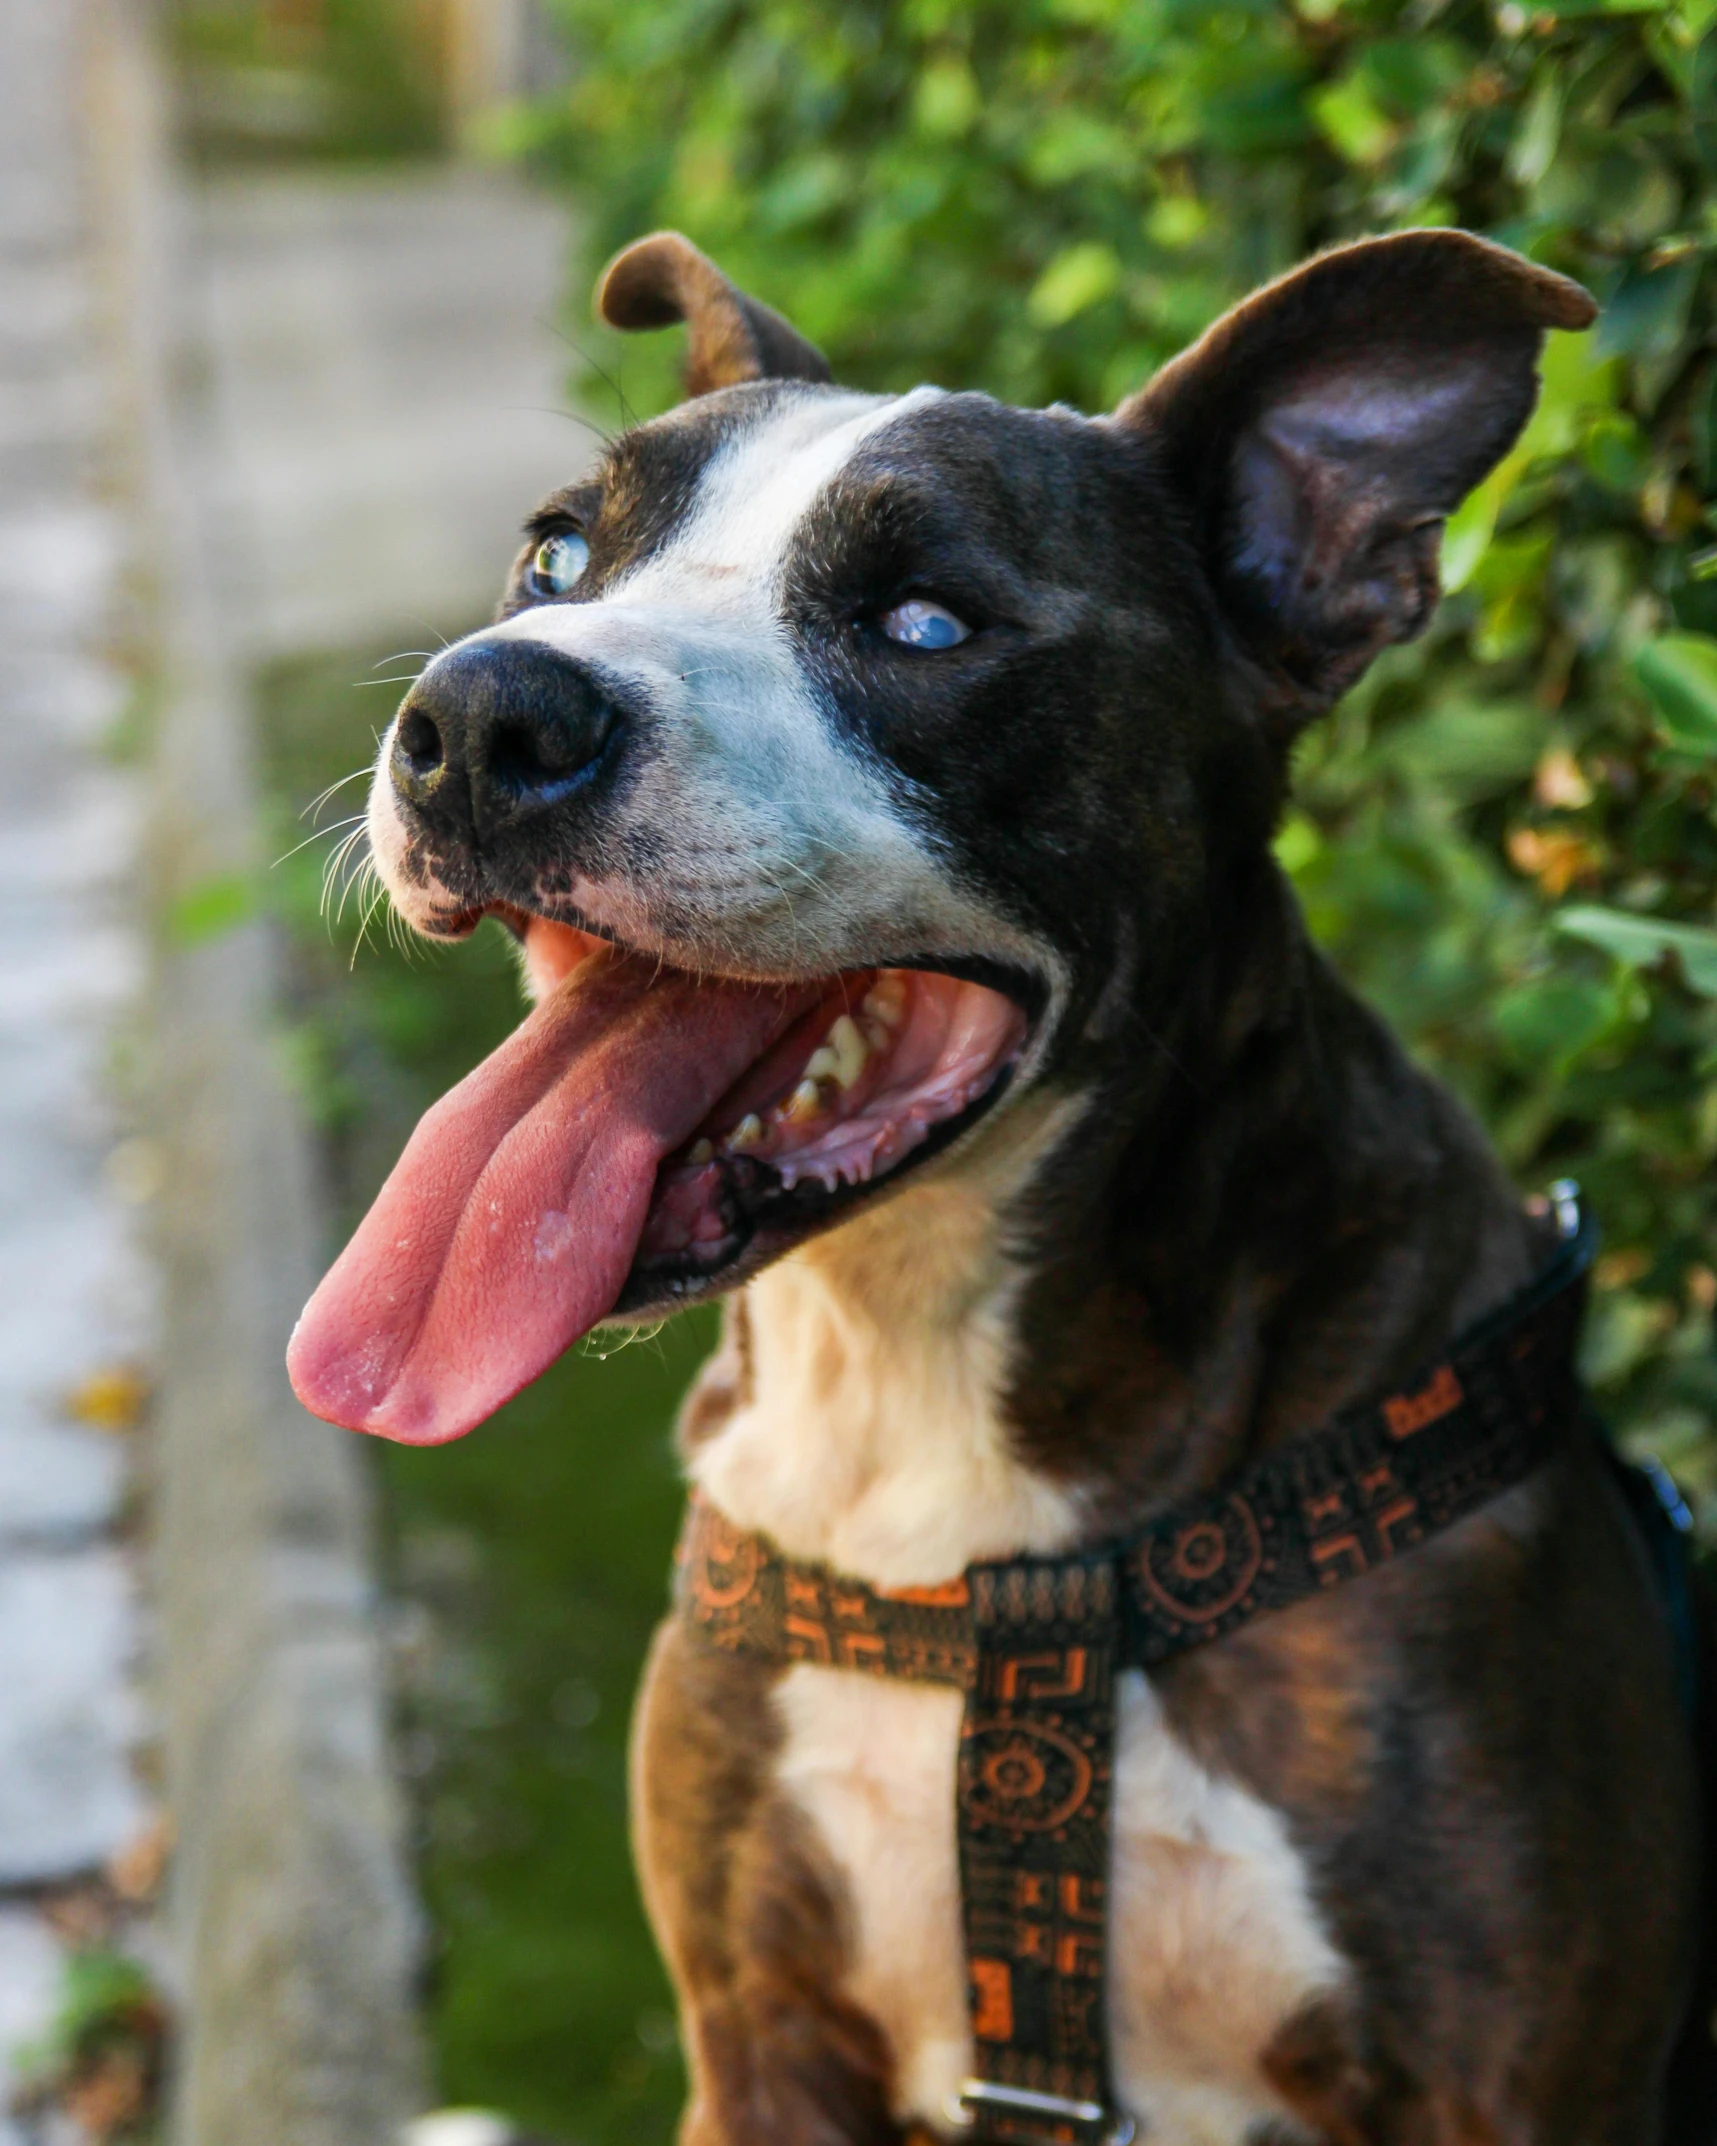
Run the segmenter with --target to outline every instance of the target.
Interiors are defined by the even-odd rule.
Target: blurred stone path
[[[138,1723],[130,1682],[141,1644],[132,1552],[120,1538],[128,1429],[150,1330],[143,1268],[132,1243],[137,1197],[149,1191],[150,1152],[115,1123],[112,1071],[144,970],[133,877],[141,817],[137,779],[112,754],[128,688],[108,650],[122,623],[123,531],[112,501],[112,386],[102,355],[81,116],[81,6],[0,0],[0,739],[5,777],[0,783],[0,2141],[17,2136],[4,2115],[10,2054],[41,2032],[59,1996],[59,1951],[37,1903],[39,1888],[99,1869],[138,1830],[146,1811],[129,1762]]]
[[[0,0],[0,941],[0,2146],[23,2146],[7,2110],[17,2052],[42,2038],[60,2000],[64,1953],[52,1911],[56,1891],[102,1871],[152,1820],[133,1762],[148,1723],[138,1698],[147,1636],[130,1512],[128,1441],[157,1337],[138,1222],[161,1183],[162,1153],[125,1126],[122,1079],[148,970],[141,893],[142,780],[120,750],[147,591],[138,589],[140,540],[127,518],[127,385],[98,236],[89,50],[101,0]],[[178,206],[185,289],[170,340],[189,360],[196,449],[185,468],[232,670],[389,639],[422,650],[479,619],[495,599],[525,511],[588,460],[590,433],[560,413],[571,356],[555,333],[567,237],[563,214],[505,178],[463,169],[391,175],[184,176]],[[353,694],[354,762],[365,756],[381,696]]]
[[[189,317],[182,323],[200,382],[194,508],[209,591],[234,676],[295,657],[352,652],[351,766],[367,760],[399,690],[359,690],[361,658],[383,645],[407,652],[394,674],[490,613],[527,514],[548,490],[577,476],[591,455],[592,432],[561,414],[571,355],[551,325],[560,303],[568,236],[564,213],[503,176],[460,168],[386,175],[302,172],[217,178],[187,185],[181,202]],[[504,2121],[466,2110],[409,2125],[403,2146],[503,2146],[514,2134]],[[330,810],[330,820],[361,808],[361,791]],[[286,1341],[284,1320],[270,1347],[275,1362]]]
[[[190,217],[210,382],[212,495],[204,509],[219,529],[221,589],[237,654],[250,663],[373,645],[382,637],[425,649],[485,617],[497,599],[526,514],[548,490],[579,475],[592,453],[590,428],[564,413],[573,352],[555,331],[568,251],[565,212],[505,175],[473,169],[420,169],[376,176],[309,172],[218,178],[192,190]],[[354,739],[367,749],[387,695],[354,694]]]

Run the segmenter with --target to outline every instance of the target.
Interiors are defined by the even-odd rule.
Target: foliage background
[[[1256,282],[1339,238],[1412,224],[1458,222],[1582,279],[1606,307],[1594,333],[1552,339],[1541,406],[1523,443],[1449,527],[1443,561],[1448,599],[1429,637],[1388,657],[1307,744],[1282,848],[1320,937],[1350,976],[1484,1115],[1523,1184],[1578,1176],[1608,1234],[1587,1368],[1626,1438],[1669,1461],[1717,1527],[1717,826],[1717,530],[1708,507],[1717,475],[1717,0],[1475,4],[1469,0],[746,0],[551,0],[575,55],[570,95],[519,125],[520,140],[576,194],[587,220],[574,309],[609,251],[661,223],[678,226],[826,348],[843,380],[896,390],[926,378],[1026,402],[1107,408]],[[590,352],[646,415],[674,399],[672,338],[642,348],[582,327]]]

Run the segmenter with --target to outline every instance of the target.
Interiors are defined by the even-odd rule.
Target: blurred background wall
[[[377,155],[427,153],[470,144],[486,116],[518,99],[548,90],[564,73],[563,57],[538,0],[179,0],[174,27],[183,63],[186,121],[197,140],[240,154],[265,155],[295,150]]]

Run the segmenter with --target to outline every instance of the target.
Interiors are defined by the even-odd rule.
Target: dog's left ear
[[[826,383],[832,378],[826,359],[781,316],[739,290],[704,254],[678,232],[661,231],[632,243],[611,261],[597,284],[596,305],[599,316],[617,329],[658,329],[683,320],[689,329],[685,392],[693,398],[723,387],[766,379],[790,378]]]
[[[1318,258],[1242,302],[1115,413],[1115,424],[1150,436],[1185,507],[1218,598],[1247,652],[1273,676],[1282,713],[1303,720],[1343,693],[1384,647],[1422,631],[1436,602],[1440,532],[1445,518],[1515,442],[1537,397],[1536,363],[1545,329],[1587,327],[1597,308],[1579,285],[1467,233],[1427,229],[1354,244]]]

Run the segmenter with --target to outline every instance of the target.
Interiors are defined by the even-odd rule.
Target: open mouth
[[[724,1287],[832,1221],[950,1143],[999,1099],[1029,1037],[1031,989],[1022,979],[917,965],[871,967],[806,981],[768,982],[689,973],[561,924],[508,910],[540,1003],[505,1043],[427,1113],[365,1220],[307,1307],[288,1352],[294,1390],[318,1416],[413,1443],[437,1443],[475,1427],[602,1319],[676,1306]]]

